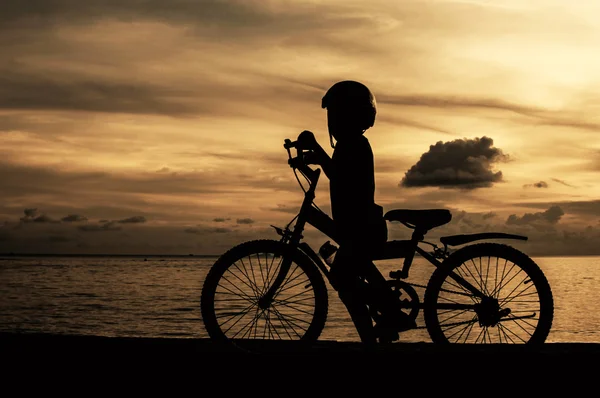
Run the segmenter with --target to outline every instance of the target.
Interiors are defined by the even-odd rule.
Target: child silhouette
[[[327,109],[327,122],[331,145],[334,150],[331,158],[316,140],[312,131],[303,131],[297,139],[302,148],[311,151],[305,159],[310,163],[319,165],[330,181],[331,212],[335,227],[339,248],[331,268],[332,282],[349,313],[363,343],[374,343],[378,340],[387,342],[399,339],[398,332],[415,327],[414,320],[400,310],[398,299],[393,296],[391,289],[372,261],[373,255],[387,240],[387,226],[383,216],[383,208],[375,203],[374,157],[371,146],[364,133],[374,125],[377,111],[375,97],[365,84],[355,81],[347,80],[334,83],[322,98],[322,108]],[[365,280],[379,293],[376,302],[382,317],[377,316],[374,326],[368,307],[362,298],[358,297],[355,287],[361,280]]]

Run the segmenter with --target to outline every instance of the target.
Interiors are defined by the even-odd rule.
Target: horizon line
[[[19,257],[19,256],[23,257],[27,256],[32,257],[38,256],[39,257],[45,256],[46,257],[74,257],[78,256],[93,257],[105,257],[109,256],[118,257],[218,257],[222,254],[192,254],[194,253],[186,254],[143,254],[129,253],[131,254],[123,253],[49,253],[21,253],[9,252],[7,253],[0,253],[0,257]]]
[[[115,253],[116,254],[110,253],[25,253],[5,252],[0,254],[0,260],[4,257],[188,257],[211,258],[219,257],[223,255],[223,253],[219,254],[196,254],[192,253],[186,254],[157,254]],[[600,254],[595,254],[592,253],[588,254],[528,254],[529,257],[600,257]]]

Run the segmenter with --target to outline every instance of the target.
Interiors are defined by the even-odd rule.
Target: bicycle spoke
[[[276,308],[273,308],[274,312],[276,312],[278,316],[278,318],[284,329],[290,338],[291,339],[292,337],[289,333],[287,328],[285,327],[284,322],[285,322],[290,329],[296,334],[296,337],[300,337],[302,336],[298,333],[297,333],[295,327],[294,329],[294,325],[303,331],[307,331],[307,328],[303,328],[294,322],[290,321],[290,317],[293,320],[299,320],[298,318],[293,317],[288,315],[284,317]],[[306,323],[310,323],[303,320],[300,320],[301,321]]]

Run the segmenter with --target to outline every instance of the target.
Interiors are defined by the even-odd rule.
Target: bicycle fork
[[[302,204],[293,232],[289,235],[283,233],[283,242],[287,241],[283,255],[282,253],[283,258],[277,275],[268,290],[258,301],[259,308],[263,310],[268,309],[271,305],[277,293],[286,279],[291,267],[292,259],[295,254],[296,249],[300,246],[300,242],[303,237],[302,233],[307,220],[306,216],[310,211],[310,207],[315,196],[314,191],[314,186],[305,193],[305,198]]]

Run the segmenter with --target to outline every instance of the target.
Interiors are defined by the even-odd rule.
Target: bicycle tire
[[[268,308],[260,309],[258,301],[273,281],[288,246],[281,242],[273,240],[252,240],[234,247],[221,256],[210,269],[204,281],[201,296],[201,315],[206,330],[213,341],[222,342],[248,352],[263,352],[280,349],[274,341],[297,341],[307,343],[316,341],[324,328],[328,311],[328,297],[326,285],[320,271],[308,257],[298,250],[292,253],[292,263],[288,275]]]
[[[424,318],[427,330],[433,342],[442,344],[457,343],[488,344],[543,344],[551,331],[554,311],[554,303],[551,288],[541,269],[532,259],[522,252],[508,245],[493,243],[480,243],[463,247],[452,254],[432,274],[426,288],[424,300]],[[449,276],[453,271],[485,293],[486,299],[478,298]]]

